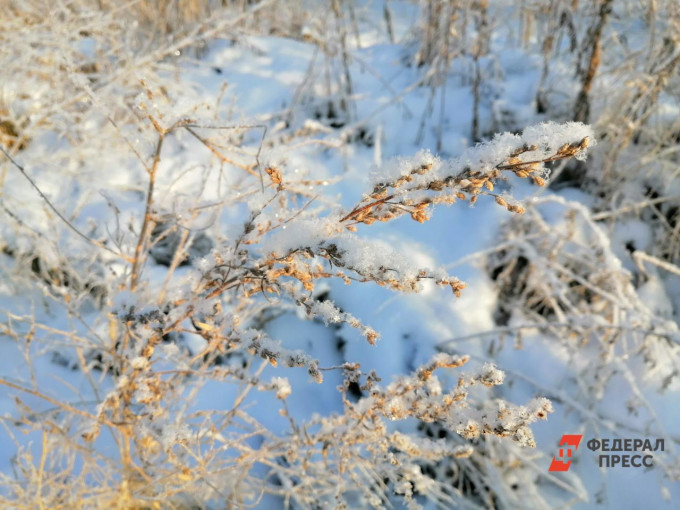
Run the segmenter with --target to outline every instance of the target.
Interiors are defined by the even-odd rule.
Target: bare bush
[[[399,67],[420,74],[403,90],[393,90],[388,78],[377,75],[382,103],[367,113],[357,77],[370,69],[360,49],[376,36],[370,7],[334,0],[312,8],[305,1],[168,1],[66,3],[10,2],[1,19],[3,81],[0,102],[0,215],[0,346],[17,365],[0,374],[0,383],[15,399],[0,420],[13,452],[9,470],[0,470],[0,502],[10,508],[107,508],[376,507],[548,508],[589,497],[576,476],[557,478],[536,465],[550,456],[538,450],[531,426],[559,407],[577,411],[587,428],[617,430],[596,408],[613,382],[623,377],[628,391],[622,413],[646,409],[659,438],[675,441],[644,396],[648,383],[661,393],[678,389],[678,337],[673,312],[644,295],[665,296],[659,271],[678,275],[678,212],[674,205],[676,121],[663,113],[677,81],[677,9],[673,2],[656,2],[645,8],[631,2],[526,2],[516,9],[486,1],[418,2],[421,31],[397,30],[390,2],[381,6],[391,42],[409,47]],[[351,285],[354,293],[381,287],[397,296],[435,293],[442,302],[477,292],[452,273],[383,240],[384,229],[429,223],[437,205],[484,206],[484,201],[514,214],[504,224],[482,224],[477,231],[499,230],[498,245],[487,254],[485,270],[496,286],[495,329],[478,334],[490,341],[458,350],[458,339],[437,338],[439,352],[407,360],[401,373],[346,356],[342,361],[283,334],[311,324],[375,348],[378,341],[397,346],[398,339],[369,324],[360,306],[346,306],[327,291],[337,282]],[[447,92],[453,79],[470,95],[469,138],[478,143],[448,158],[424,150],[361,169],[363,192],[331,191],[361,150],[382,161],[379,113],[416,91],[425,107],[413,137],[419,144],[429,136],[438,152],[447,152]],[[206,81],[225,72],[205,57],[215,50],[231,56],[244,50],[243,68],[269,60],[254,86],[280,82],[294,89],[286,103],[254,116],[245,111],[226,77],[206,98],[186,76],[189,71]],[[507,336],[519,352],[530,335],[562,357],[569,369],[565,386],[553,387],[505,369],[497,359]],[[504,107],[499,84],[509,76],[494,40],[517,37],[517,62],[534,65],[536,117]],[[628,261],[607,236],[631,215],[652,226],[653,243],[632,247]],[[597,195],[592,209],[552,195],[527,201],[516,197],[546,189],[553,172]],[[264,50],[289,39],[312,56],[303,72],[289,74]],[[649,29],[644,51],[630,49],[621,36],[626,22],[644,11]],[[330,407],[300,411],[292,401],[310,396],[321,387]],[[668,480],[678,478],[671,452],[656,459]],[[344,173],[325,169],[326,156],[341,148]],[[517,398],[505,377],[530,382],[531,389]],[[610,95],[602,92],[613,79],[631,83]],[[602,140],[590,166],[583,161],[597,138]],[[436,98],[440,101],[438,120],[430,124]],[[270,325],[280,319],[291,320],[278,330]],[[572,120],[591,119],[596,129]]]

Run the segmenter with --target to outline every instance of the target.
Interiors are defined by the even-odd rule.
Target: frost
[[[130,363],[131,363],[132,368],[136,370],[143,370],[149,367],[149,361],[147,358],[143,357],[139,356],[141,357],[136,357],[132,359]]]
[[[538,145],[540,151],[543,156],[547,156],[558,147],[579,140],[588,139],[588,147],[592,148],[598,143],[591,126],[578,122],[567,122],[562,124],[553,122],[545,122],[533,126],[527,127],[522,133],[521,137],[522,143],[527,145],[534,144]],[[576,159],[584,160],[587,154],[584,150],[575,155]]]
[[[180,352],[180,348],[178,347],[176,343],[168,343],[166,344],[161,346],[160,348],[166,358],[173,358],[177,356]]]
[[[271,383],[275,390],[276,398],[284,400],[291,394],[292,390],[289,382],[287,378],[283,377],[274,377],[271,379]]]
[[[508,156],[524,146],[531,149],[517,155],[519,162],[539,161],[551,157],[564,146],[587,140],[583,148],[574,152],[574,156],[583,160],[586,155],[585,147],[592,147],[597,143],[591,126],[576,122],[561,123],[545,122],[527,128],[519,135],[508,133],[496,134],[492,140],[464,150],[460,156],[443,161],[426,151],[421,151],[411,158],[398,157],[390,161],[381,169],[372,173],[372,183],[377,186],[384,185],[384,182],[397,180],[401,177],[409,177],[410,188],[420,187],[424,184],[460,174],[467,169],[478,170],[484,173],[491,171],[507,160]],[[461,180],[459,184],[463,187],[469,186],[470,180]],[[405,193],[407,188],[400,192]]]
[[[342,313],[333,303],[327,300],[323,302],[314,301],[310,308],[310,310],[314,316],[320,317],[326,325],[340,322],[344,319],[343,315],[348,315]]]
[[[417,168],[429,166],[438,166],[440,162],[439,158],[435,156],[428,150],[421,150],[411,157],[397,157],[388,161],[381,167],[372,171],[370,175],[370,180],[374,185],[386,181],[390,181],[403,176],[409,175],[413,168]]]
[[[484,384],[488,386],[499,385],[503,383],[505,375],[502,371],[498,370],[492,363],[485,363],[482,368],[480,376],[480,381]]]
[[[659,506],[653,484],[678,478],[677,453],[673,451],[673,396],[680,386],[678,263],[677,84],[677,1],[605,2],[597,9],[589,2],[522,2],[359,2],[257,2],[197,2],[175,2],[170,10],[151,2],[69,2],[66,9],[43,2],[15,2],[4,18],[0,123],[2,199],[0,205],[0,405],[4,419],[1,507],[289,506],[293,508],[559,508],[590,500],[604,486],[608,505],[623,508],[629,501],[618,470],[597,471],[578,461],[565,476],[544,476],[565,429],[654,431],[668,448],[653,457],[659,475],[634,486],[649,507]],[[570,157],[581,161],[595,144],[595,131],[582,123],[536,123],[552,118],[587,118],[597,127],[600,150],[589,164],[563,165]],[[553,411],[549,394],[559,415],[537,453],[531,428]],[[462,294],[458,271],[472,283],[463,304],[437,286]],[[545,187],[552,169],[574,188]],[[678,488],[668,483],[662,495],[677,500]],[[455,108],[460,99],[473,97],[472,108]]]
[[[468,447],[461,447],[444,440],[435,441],[428,439],[396,432],[390,435],[390,441],[394,447],[409,454],[409,455],[430,460],[437,460],[449,456],[455,456],[460,457],[472,450]]]
[[[191,436],[191,431],[186,424],[166,424],[163,428],[160,438],[160,442],[164,450],[169,450],[175,445],[187,441]]]
[[[343,228],[338,222],[338,217],[331,216],[326,218],[308,219],[297,219],[288,225],[291,227],[284,232],[276,233],[260,244],[262,251],[281,256],[291,251],[299,248],[312,247],[317,246],[343,232]]]

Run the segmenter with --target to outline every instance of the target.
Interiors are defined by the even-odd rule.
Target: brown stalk
[[[210,142],[202,137],[190,126],[183,126],[187,131],[198,140],[209,150],[223,162],[244,170],[256,177],[260,177],[258,173],[256,172],[249,166],[241,164],[228,158],[222,154],[210,144]]]
[[[151,210],[153,203],[153,194],[158,166],[160,161],[160,156],[164,140],[167,132],[158,126],[156,122],[151,119],[151,121],[159,132],[159,136],[154,155],[153,165],[148,170],[149,180],[146,199],[145,212],[141,229],[135,250],[135,254],[131,274],[130,290],[135,291],[138,284],[140,268],[146,257],[142,256],[143,247],[146,243],[150,228],[149,226],[152,221],[151,214]]]
[[[371,203],[359,208],[356,208],[347,215],[340,220],[341,223],[356,216],[362,212],[370,209],[394,198],[394,194],[389,196]]]
[[[573,154],[564,154],[560,155],[558,154],[544,159],[539,160],[527,161],[513,164],[501,165],[496,167],[497,169],[502,170],[507,170],[521,168],[534,164],[551,162],[569,158],[573,157]]]
[[[70,405],[59,401],[40,392],[13,383],[2,378],[0,378],[0,384],[42,399],[63,410],[110,426],[116,426],[116,424],[87,412],[76,408]]]
[[[590,103],[589,94],[600,63],[602,33],[608,17],[612,10],[612,0],[602,0],[600,6],[597,20],[589,31],[588,37],[584,43],[584,47],[590,47],[591,51],[589,56],[587,69],[582,73],[582,86],[576,100],[575,109],[574,120],[587,123],[590,115]]]

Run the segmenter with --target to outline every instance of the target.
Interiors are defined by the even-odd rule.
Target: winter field
[[[675,0],[132,0],[0,0],[0,509],[238,509],[415,508],[510,509],[678,509],[680,503],[680,4]]]

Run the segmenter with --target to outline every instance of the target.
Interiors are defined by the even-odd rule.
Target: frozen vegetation
[[[677,1],[334,0],[172,1],[5,0],[0,18],[0,507],[21,509],[420,508],[511,509],[678,508],[680,501],[680,8]],[[562,435],[583,436],[569,460],[560,452]],[[554,461],[572,460],[568,471],[548,470]]]

